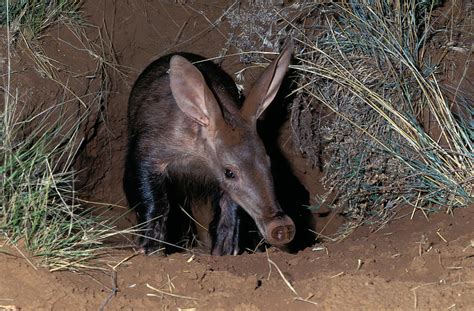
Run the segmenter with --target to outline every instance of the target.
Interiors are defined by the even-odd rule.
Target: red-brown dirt
[[[318,309],[343,310],[417,309],[424,310],[474,310],[474,212],[472,208],[456,209],[452,215],[440,213],[427,217],[418,210],[412,217],[412,209],[402,210],[399,217],[375,232],[368,227],[361,227],[342,242],[326,241],[293,255],[274,248],[265,253],[217,257],[189,252],[177,253],[166,257],[135,255],[132,250],[115,251],[102,259],[110,268],[104,271],[50,272],[36,265],[35,258],[28,258],[19,250],[0,241],[0,310],[93,310],[102,308],[109,310],[310,310]],[[84,128],[84,136],[88,139],[76,164],[83,171],[78,177],[88,199],[126,207],[121,185],[126,137],[126,119],[127,99],[131,86],[142,69],[153,60],[171,51],[188,51],[208,57],[218,56],[226,47],[228,28],[224,22],[214,24],[230,4],[226,1],[209,1],[204,4],[169,1],[152,2],[144,0],[132,1],[85,1],[84,10],[87,21],[97,25],[111,42],[115,57],[124,75],[111,71],[113,86],[106,101],[94,108],[88,123]],[[59,61],[59,80],[68,77],[68,86],[78,94],[87,94],[99,89],[97,83],[86,77],[95,72],[97,63],[65,26],[54,26],[40,41],[45,53]],[[19,49],[13,57],[13,65],[17,70],[13,78],[28,113],[41,110],[58,97],[58,85],[38,74],[27,54]],[[321,173],[309,166],[293,146],[286,122],[279,139],[296,175],[308,191],[312,203],[316,194],[324,194],[325,190],[317,181]],[[335,232],[342,221],[336,213],[315,212],[315,231],[327,235]],[[461,54],[458,63],[469,70],[447,78],[450,85],[456,85],[460,76],[468,76],[466,91],[472,91],[473,68],[469,66],[469,55]],[[225,71],[232,73],[243,68],[236,57],[228,57],[221,63]],[[98,36],[96,28],[88,28],[87,33],[93,43]],[[133,225],[133,219],[125,219],[122,226]],[[246,84],[255,78],[250,71],[246,77]],[[2,48],[0,60],[3,67],[6,56]],[[124,210],[114,206],[113,212],[119,214]]]
[[[110,271],[81,273],[63,272],[51,273],[41,268],[35,269],[14,249],[3,247],[10,255],[0,254],[0,306],[13,305],[28,310],[94,310],[106,303],[106,310],[142,310],[188,308],[200,310],[312,310],[316,309],[345,310],[417,309],[424,310],[471,310],[474,306],[474,240],[471,229],[474,224],[474,212],[472,208],[457,211],[454,216],[439,214],[427,220],[419,213],[411,221],[408,216],[393,222],[382,230],[372,234],[367,228],[362,228],[341,243],[326,243],[293,255],[274,249],[259,254],[217,257],[184,253],[165,257],[137,255],[118,266],[114,273]],[[131,255],[131,251],[121,251],[106,258],[112,266]],[[282,277],[289,281],[297,294],[293,293]],[[163,292],[158,292],[148,288],[147,284]],[[299,301],[297,297],[309,300],[313,303]],[[282,274],[270,263],[269,259],[274,262]]]

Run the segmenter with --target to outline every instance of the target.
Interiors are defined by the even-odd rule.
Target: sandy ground
[[[472,310],[474,306],[474,237],[472,230],[474,223],[474,209],[456,210],[455,216],[440,214],[436,215],[427,220],[420,212],[411,221],[408,216],[394,222],[378,232],[371,232],[366,228],[359,229],[347,239],[339,243],[326,242],[293,255],[272,248],[265,253],[218,257],[186,253],[176,254],[166,257],[138,255],[128,259],[113,270],[100,272],[94,271],[86,273],[58,272],[51,273],[41,268],[37,268],[22,257],[16,250],[5,247],[0,248],[0,307],[15,306],[24,310],[94,310],[105,306],[105,310],[170,310],[195,308],[199,310],[348,310],[414,309],[425,310]],[[122,251],[104,258],[111,267],[133,255],[132,251]]]
[[[411,220],[412,210],[401,211],[400,217],[376,233],[366,226],[339,243],[327,241],[295,254],[289,254],[274,248],[262,253],[235,256],[213,257],[189,251],[164,257],[135,255],[132,249],[116,251],[103,257],[101,264],[109,267],[104,271],[62,272],[52,273],[38,266],[35,258],[27,258],[18,250],[0,242],[0,310],[94,310],[102,308],[106,310],[261,310],[370,310],[393,309],[448,310],[474,310],[474,208],[455,210],[453,215],[439,213],[427,218],[418,210]],[[209,57],[217,56],[225,45],[227,32],[226,24],[212,25],[209,21],[216,22],[230,3],[223,1],[210,1],[205,4],[181,4],[173,1],[153,3],[145,0],[133,1],[85,1],[84,10],[88,19],[102,30],[102,36],[110,39],[116,59],[124,75],[111,74],[113,85],[106,101],[96,108],[96,117],[92,117],[85,129],[88,140],[76,165],[84,170],[80,178],[91,200],[126,206],[121,188],[122,166],[125,147],[126,104],[130,88],[140,71],[152,60],[170,51],[189,51]],[[54,55],[62,69],[57,79],[69,75],[68,85],[79,94],[86,94],[99,87],[86,78],[97,68],[89,52],[81,48],[80,42],[63,27],[55,27],[40,41],[47,55]],[[42,107],[58,97],[58,85],[40,76],[25,53],[20,51],[14,55],[13,63],[16,69],[14,80],[20,92],[26,90],[20,99],[27,104],[34,97],[36,106],[27,106],[26,112]],[[294,173],[309,192],[309,199],[326,191],[313,181],[320,173],[307,167],[288,142],[288,136],[279,139],[288,146],[286,155],[293,159]],[[335,231],[342,220],[335,214],[314,214],[317,232],[328,234]],[[221,65],[230,73],[243,68],[236,58],[227,58]],[[97,29],[87,29],[92,43],[98,36]],[[131,225],[134,219],[124,221],[124,225]],[[4,66],[5,53],[0,55]]]

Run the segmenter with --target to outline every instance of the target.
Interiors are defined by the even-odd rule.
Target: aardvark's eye
[[[236,176],[236,174],[230,169],[226,168],[224,173],[225,173],[226,178],[230,179],[234,179]]]

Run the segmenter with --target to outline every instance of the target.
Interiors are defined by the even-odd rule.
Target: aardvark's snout
[[[295,233],[295,226],[292,220],[288,216],[284,215],[285,216],[279,216],[269,221],[266,226],[266,238],[267,242],[271,244],[276,246],[280,246],[288,243],[292,241],[294,237]]]

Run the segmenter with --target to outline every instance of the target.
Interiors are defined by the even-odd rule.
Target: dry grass
[[[329,159],[325,165],[327,187],[338,189],[340,194],[336,205],[352,220],[342,232],[348,233],[362,223],[384,223],[392,217],[400,206],[410,205],[427,213],[442,208],[466,207],[472,200],[472,181],[474,169],[472,142],[469,137],[469,125],[463,114],[457,112],[473,109],[450,101],[441,91],[435,65],[431,63],[426,55],[426,40],[431,34],[431,14],[435,3],[424,4],[413,1],[406,4],[378,1],[370,6],[363,2],[359,3],[335,5],[333,9],[338,15],[326,16],[327,29],[313,41],[300,41],[302,52],[299,57],[301,64],[294,68],[301,73],[299,102],[293,108],[293,122],[304,129],[304,112],[324,106],[329,112],[329,122],[323,122],[317,131],[324,142]],[[312,145],[303,139],[302,144]]]

